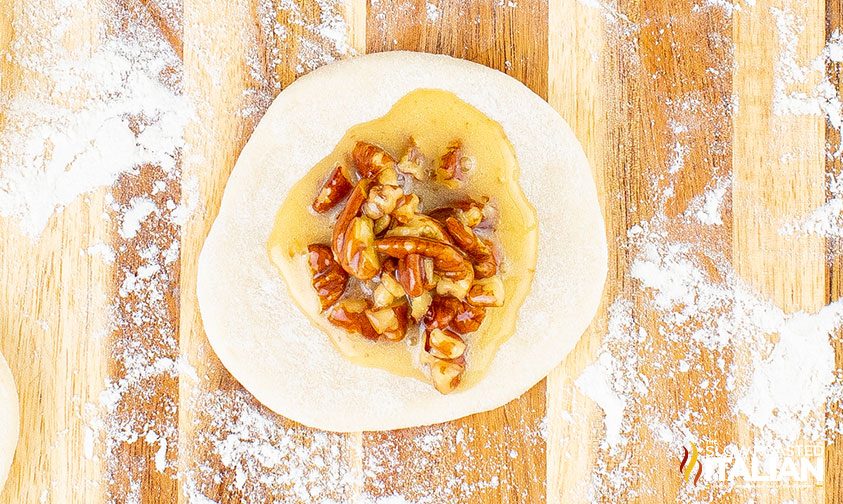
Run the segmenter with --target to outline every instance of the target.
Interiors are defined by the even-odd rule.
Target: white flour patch
[[[427,2],[425,7],[426,11],[427,20],[432,23],[436,22],[441,18],[442,12],[434,3]]]
[[[598,358],[597,362],[587,367],[576,381],[577,386],[581,392],[597,403],[605,413],[605,441],[612,450],[616,450],[624,441],[621,436],[623,414],[626,407],[626,399],[615,392],[612,388],[612,357],[607,353],[603,353]]]
[[[696,219],[701,224],[709,226],[719,226],[723,224],[721,213],[725,198],[731,186],[731,178],[722,178],[717,180],[711,188],[701,195],[694,198],[689,205],[685,215]]]
[[[166,65],[174,63],[172,58],[157,56],[165,53],[160,42],[108,37],[95,47],[67,48],[60,42],[88,12],[100,10],[99,4],[91,0],[83,3],[45,3],[20,5],[21,13],[12,18],[14,30],[22,34],[3,57],[19,69],[26,86],[14,89],[14,100],[8,95],[0,96],[6,118],[0,134],[0,215],[14,219],[26,235],[37,237],[55,212],[89,191],[112,184],[120,174],[131,171],[141,164],[152,164],[174,170],[176,153],[184,146],[183,131],[191,116],[191,108],[184,98],[160,82],[159,75]]]

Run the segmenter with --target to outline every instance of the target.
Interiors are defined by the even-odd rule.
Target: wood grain
[[[22,407],[22,437],[10,478],[0,502],[126,502],[134,494],[142,504],[195,503],[198,494],[215,502],[360,502],[399,494],[410,501],[476,503],[764,502],[843,503],[843,446],[838,438],[826,448],[825,485],[810,488],[690,488],[676,472],[683,439],[665,444],[646,422],[654,417],[679,422],[691,411],[694,432],[711,443],[751,445],[761,433],[731,411],[731,398],[723,389],[699,393],[703,381],[722,379],[724,367],[749,367],[750,349],[699,351],[698,367],[679,375],[675,364],[691,349],[688,342],[663,338],[664,314],[652,308],[652,295],[630,273],[638,253],[626,232],[640,223],[663,222],[669,240],[694,239],[693,257],[715,279],[720,273],[714,258],[725,258],[742,280],[787,312],[814,311],[843,295],[843,241],[808,235],[785,236],[778,232],[785,218],[815,209],[829,198],[824,177],[841,172],[840,160],[824,156],[827,146],[840,142],[839,132],[820,116],[773,115],[775,64],[782,52],[773,8],[791,11],[804,25],[795,53],[803,65],[819,54],[827,38],[843,26],[841,0],[757,0],[732,9],[722,2],[677,1],[487,0],[251,0],[243,2],[120,0],[117,26],[105,23],[96,12],[76,12],[67,44],[96,41],[103,31],[141,26],[153,31],[182,59],[181,67],[171,69],[196,107],[176,174],[149,165],[67,205],[36,240],[23,235],[14,219],[0,218],[0,348],[17,378]],[[607,225],[611,268],[603,303],[593,323],[570,356],[544,382],[500,409],[435,426],[380,433],[328,434],[303,427],[265,409],[224,370],[206,340],[196,302],[196,262],[236,158],[272,99],[299,76],[340,57],[397,49],[444,53],[478,62],[514,76],[544,98],[570,123],[590,159]],[[622,429],[628,442],[612,450],[605,443],[604,413],[574,382],[602,352],[616,300],[628,300],[646,340],[629,351],[635,372],[648,377],[649,394],[632,394]],[[117,412],[168,436],[166,468],[155,467],[160,443],[137,438],[115,444],[110,455],[85,453],[92,419],[85,405],[97,404],[104,384],[127,374],[127,353],[139,348],[155,359],[184,359],[192,371],[148,377],[126,392]],[[155,202],[196,203],[185,226],[176,226],[164,215],[145,220],[136,236],[120,234],[121,211],[137,197],[151,195],[154,182],[162,183]],[[170,264],[157,255],[164,295],[158,304],[120,289],[150,259],[140,255],[153,244],[160,250],[178,246],[178,259]],[[34,95],[49,97],[50,81],[10,58],[0,57],[1,94],[12,101]],[[290,445],[279,462],[255,469],[257,461],[226,460],[218,445],[231,434],[273,448]],[[0,0],[0,56],[32,31],[23,0]],[[685,216],[701,192],[730,181],[719,226],[699,226]],[[346,20],[348,48],[312,28],[334,15]],[[101,241],[117,251],[114,265],[83,250]],[[843,92],[840,63],[825,68],[831,83]],[[242,480],[243,462],[267,481]],[[838,367],[843,366],[843,333],[834,342]],[[10,125],[0,100],[0,131]],[[143,322],[128,321],[143,304]]]
[[[735,41],[735,95],[740,105],[734,115],[733,186],[733,262],[736,272],[746,281],[787,312],[802,311],[815,312],[825,305],[825,246],[822,238],[815,236],[783,236],[779,230],[787,216],[802,215],[825,202],[824,122],[818,117],[773,115],[774,85],[775,76],[768,62],[780,56],[780,42],[776,33],[768,30],[775,22],[773,9],[786,7],[781,2],[762,1],[751,17],[740,12],[735,19],[733,34]],[[803,18],[806,28],[795,49],[800,61],[807,61],[819,54],[824,44],[824,9],[821,1],[787,4],[793,15]],[[748,489],[739,493],[742,497],[760,502],[779,502],[790,498],[803,503],[826,502],[825,488],[817,486],[812,488],[784,489]],[[742,446],[751,446],[760,431],[743,421],[737,420],[738,438]],[[752,142],[741,140],[752,137]]]

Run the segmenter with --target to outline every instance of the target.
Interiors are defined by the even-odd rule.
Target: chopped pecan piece
[[[503,305],[505,292],[502,280],[497,275],[489,278],[482,279],[475,282],[471,287],[466,298],[467,302],[475,306],[493,307],[498,307]]]
[[[440,328],[441,329],[447,328],[451,323],[454,318],[462,309],[462,303],[456,298],[449,296],[433,296],[432,302],[427,312],[424,316],[422,320],[428,330]]]
[[[375,238],[372,220],[362,215],[352,220],[347,233],[343,249],[343,258],[347,266],[346,270],[355,277],[362,280],[368,280],[374,277],[381,270],[380,259],[374,246]]]
[[[451,187],[457,187],[464,179],[464,174],[473,168],[475,162],[473,158],[464,155],[461,143],[457,142],[453,142],[441,159],[439,165],[436,170],[436,179]]]
[[[462,278],[451,278],[444,276],[440,277],[436,284],[436,290],[437,294],[445,296],[452,296],[461,300],[465,299],[474,281],[473,271],[470,267],[468,270],[470,274]]]
[[[374,177],[383,170],[395,167],[395,159],[383,149],[375,145],[364,142],[357,142],[352,152],[352,158],[359,174],[364,178],[370,178]]]
[[[374,290],[373,295],[373,299],[375,307],[384,307],[393,304],[395,300],[405,295],[405,291],[401,285],[393,276],[394,275],[382,272],[380,279],[381,281]]]
[[[413,137],[409,137],[408,147],[406,152],[399,162],[397,166],[398,171],[411,176],[418,180],[425,180],[427,177],[427,171],[428,161],[418,147]]]
[[[485,307],[476,306],[463,302],[461,310],[457,312],[450,325],[459,333],[466,334],[477,331],[484,320],[486,311]]]
[[[412,298],[410,304],[412,318],[417,322],[421,321],[424,316],[428,311],[432,303],[433,297],[430,292],[424,292],[422,295]]]
[[[462,356],[466,349],[466,345],[463,339],[456,333],[448,329],[441,329],[437,328],[429,331],[425,345],[425,350],[430,354],[441,359],[453,360]]]
[[[362,209],[365,215],[375,220],[388,215],[395,210],[398,200],[404,195],[403,190],[399,187],[388,185],[375,185],[369,192],[367,200],[363,205]]]
[[[409,321],[408,316],[409,308],[405,303],[391,308],[398,322],[397,326],[388,328],[383,334],[385,338],[391,341],[401,341],[406,335]]]
[[[320,190],[311,207],[318,213],[325,213],[335,206],[350,193],[353,187],[351,183],[345,174],[341,166],[337,166]]]
[[[396,207],[392,213],[396,220],[401,223],[405,223],[409,221],[419,213],[420,200],[418,196],[414,194],[406,194],[398,200]]]
[[[457,362],[439,359],[435,359],[430,365],[431,380],[438,391],[443,394],[447,394],[453,391],[459,384],[465,369],[464,364]]]
[[[382,234],[388,230],[392,220],[390,215],[384,215],[374,221],[374,233],[378,236]]]
[[[448,206],[435,209],[429,212],[429,216],[443,223],[449,217],[454,217],[467,226],[471,228],[478,227],[484,220],[488,218],[486,214],[491,212],[492,207],[471,199],[452,203]]]
[[[369,306],[367,301],[357,299],[347,299],[341,301],[330,308],[327,314],[328,320],[334,325],[344,329],[347,331],[360,334],[364,337],[371,340],[377,340],[379,335],[372,326],[371,323],[365,313]]]

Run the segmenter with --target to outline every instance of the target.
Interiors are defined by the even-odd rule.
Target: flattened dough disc
[[[313,427],[334,431],[386,430],[441,422],[499,407],[531,388],[566,356],[590,322],[598,306],[607,270],[607,248],[603,221],[587,159],[568,125],[547,103],[516,80],[484,66],[445,56],[406,52],[389,52],[369,55],[323,67],[297,80],[277,97],[245,146],[227,183],[220,209],[200,255],[197,293],[207,337],[223,364],[257,399],[281,415]],[[270,263],[266,246],[277,211],[292,186],[333,148],[351,126],[383,116],[398,99],[419,87],[448,90],[501,124],[515,149],[521,171],[520,183],[529,201],[536,207],[539,221],[539,255],[531,291],[520,310],[515,334],[502,346],[484,378],[474,387],[443,396],[427,383],[352,364],[335,350],[326,336],[312,326],[291,300],[281,277]]]

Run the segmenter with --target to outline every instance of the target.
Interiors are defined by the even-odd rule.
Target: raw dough
[[[0,492],[5,484],[15,451],[19,435],[19,408],[18,397],[14,380],[11,372],[5,359],[0,354]]]
[[[313,427],[334,431],[386,430],[441,422],[499,407],[532,387],[568,354],[590,322],[599,304],[607,269],[607,245],[594,183],[585,155],[568,125],[548,104],[516,80],[481,65],[444,56],[409,52],[392,52],[369,55],[323,67],[294,82],[273,102],[242,152],[229,179],[218,215],[200,255],[197,293],[207,337],[223,364],[257,399],[281,415]],[[539,256],[531,292],[520,310],[516,332],[500,349],[485,378],[467,390],[443,395],[419,380],[398,377],[386,371],[354,365],[339,354],[326,336],[312,326],[290,299],[282,280],[269,261],[266,244],[277,210],[291,187],[313,166],[330,152],[349,127],[382,116],[401,97],[417,88],[447,89],[500,123],[515,148],[521,170],[521,186],[539,215]]]

